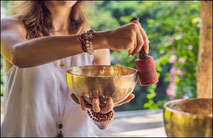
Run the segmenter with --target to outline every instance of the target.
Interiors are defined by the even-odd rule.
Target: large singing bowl
[[[94,65],[92,66],[87,66],[73,67],[67,70],[67,82],[69,87],[71,91],[76,97],[83,96],[87,102],[91,104],[92,99],[98,96],[100,100],[100,104],[105,104],[109,96],[110,97],[112,98],[114,103],[118,103],[126,98],[131,94],[135,87],[137,82],[137,72],[135,69],[127,67],[122,66],[106,65]]]
[[[164,124],[167,136],[172,137],[212,137],[212,99],[180,99],[182,100],[177,100],[171,101],[165,104],[163,108],[163,110]]]

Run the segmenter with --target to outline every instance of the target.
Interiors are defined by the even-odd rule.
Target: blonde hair
[[[49,36],[51,31],[53,31],[53,27],[51,14],[47,7],[45,5],[44,1],[18,1],[16,2],[15,2],[12,8],[12,15],[16,16],[18,20],[22,22],[25,27],[27,31],[27,39],[37,38],[38,37],[45,36]],[[86,13],[82,9],[84,2],[82,1],[78,1],[72,8],[72,10],[69,17],[69,33],[72,34],[78,34],[85,30],[89,28],[89,25],[87,20]]]

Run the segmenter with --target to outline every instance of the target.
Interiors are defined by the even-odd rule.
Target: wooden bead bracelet
[[[109,121],[113,119],[114,115],[113,111],[111,111],[105,114],[99,113],[97,113],[92,110],[89,111],[89,109],[87,112],[91,119],[92,119],[97,122],[102,122]]]
[[[92,30],[90,30],[81,34],[80,38],[76,39],[81,43],[81,46],[84,52],[87,52],[88,54],[92,54],[94,50],[93,51],[93,46],[92,39],[94,31]]]

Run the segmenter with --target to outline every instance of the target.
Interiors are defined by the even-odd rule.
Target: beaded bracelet
[[[92,54],[94,50],[93,51],[93,46],[92,39],[94,31],[92,30],[90,30],[81,34],[80,38],[76,39],[81,42],[81,46],[84,52],[87,52],[88,54]]]
[[[88,111],[87,112],[91,119],[92,119],[97,122],[102,122],[109,121],[113,119],[114,115],[113,111],[111,111],[105,114],[99,113],[97,113],[92,110]]]
[[[92,44],[92,39],[94,31],[92,30],[90,30],[86,32],[85,39],[87,51],[90,55],[91,54],[93,53],[93,44],[92,46],[93,42]]]

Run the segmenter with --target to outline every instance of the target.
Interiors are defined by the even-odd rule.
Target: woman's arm
[[[10,63],[16,65],[20,67],[30,67],[39,65],[54,61],[63,58],[77,54],[82,53],[83,51],[81,47],[80,42],[76,41],[79,36],[80,35],[60,36],[52,36],[42,37],[30,40],[26,40],[26,31],[21,23],[20,23],[15,19],[10,18],[12,19],[2,19],[1,30],[1,42],[2,40],[1,47],[1,52],[5,59]],[[104,37],[105,32],[100,32],[102,33],[95,33],[93,37],[93,45],[94,49],[97,49],[108,48],[105,40]]]
[[[1,52],[4,58],[8,63],[16,65],[19,67],[30,67],[39,65],[47,63],[63,58],[75,55],[83,52],[83,51],[77,39],[80,35],[60,36],[52,36],[42,37],[30,40],[26,40],[26,31],[23,25],[17,20],[13,18],[1,19]],[[102,32],[98,32],[94,33],[93,38],[93,46],[95,50],[100,49],[124,50],[128,50],[129,55],[134,55],[140,51],[144,44],[145,51],[148,51],[148,41],[147,37],[142,28],[138,20],[120,27],[113,30]]]

